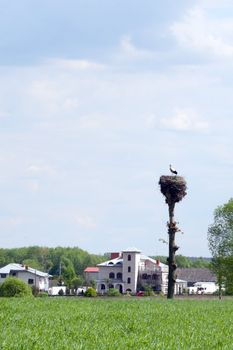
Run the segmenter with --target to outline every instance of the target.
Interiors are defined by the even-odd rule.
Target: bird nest
[[[184,178],[180,176],[161,176],[159,182],[160,188],[162,193],[166,198],[166,202],[169,203],[173,202],[174,203],[181,201],[186,194],[187,194],[186,190],[187,190],[186,182]]]

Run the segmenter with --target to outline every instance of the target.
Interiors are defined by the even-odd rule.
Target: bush
[[[59,297],[60,296],[63,296],[64,294],[63,288],[62,290],[61,288],[58,292]]]
[[[97,295],[97,293],[95,289],[90,287],[91,288],[88,288],[84,294],[85,297],[96,297]]]
[[[144,290],[144,296],[154,296],[155,294],[151,286],[147,285],[145,285],[144,288],[145,292]]]
[[[121,296],[121,294],[118,289],[114,288],[110,288],[107,293],[108,296],[113,297],[117,297]]]
[[[34,285],[31,287],[33,296],[37,297],[39,293],[39,288]]]
[[[14,277],[8,277],[2,284],[0,287],[0,296],[5,297],[17,297],[32,296],[32,290],[26,283],[19,279]]]

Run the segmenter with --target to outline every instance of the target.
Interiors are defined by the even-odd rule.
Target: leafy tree
[[[64,279],[66,285],[70,288],[72,287],[72,281],[76,276],[74,268],[72,261],[69,261],[71,260],[67,258],[63,258],[62,261],[62,266],[63,268],[62,275]]]
[[[26,266],[28,266],[34,269],[39,270],[41,271],[43,268],[38,261],[39,260],[34,259],[30,258],[32,259],[27,259],[23,260],[23,264]]]
[[[205,268],[203,267],[209,268],[210,266],[210,265],[209,261],[206,260],[201,257],[198,258],[193,260],[190,266],[192,267],[201,268]]]
[[[5,297],[17,297],[32,296],[32,290],[26,283],[19,279],[14,277],[8,277],[2,284],[0,287],[0,296]]]
[[[177,266],[182,268],[186,267],[190,267],[191,265],[191,261],[186,257],[181,255],[177,255],[176,258],[176,262]]]
[[[77,289],[79,287],[83,286],[84,282],[84,278],[82,276],[78,276],[74,278],[73,278],[71,282],[72,283],[72,287],[75,289]]]
[[[214,223],[208,227],[208,238],[209,248],[211,252],[212,256],[212,268],[215,272],[217,276],[219,287],[219,296],[221,299],[222,290],[222,286],[225,282],[227,292],[233,292],[233,199],[231,199],[225,204],[217,208],[214,213]]]

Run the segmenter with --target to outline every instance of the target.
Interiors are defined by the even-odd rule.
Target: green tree
[[[63,276],[66,286],[67,284],[68,288],[72,288],[72,281],[76,276],[76,275],[72,261],[69,261],[71,260],[67,258],[63,258],[62,261],[62,268],[63,266],[62,275]]]
[[[42,271],[43,270],[43,266],[41,266],[39,262],[37,261],[39,260],[34,259],[30,258],[32,259],[27,259],[23,260],[23,264],[26,266],[28,266],[34,269]]]
[[[17,297],[32,296],[32,290],[26,283],[19,279],[14,277],[8,277],[2,284],[0,287],[0,296],[5,297]]]
[[[73,278],[71,282],[72,283],[72,287],[75,289],[77,289],[79,287],[83,286],[84,282],[84,278],[82,276],[78,276],[74,278]]]
[[[181,255],[177,255],[176,258],[176,262],[178,267],[182,268],[186,268],[191,266],[191,261],[186,257]]]
[[[233,292],[233,199],[231,199],[225,204],[217,208],[214,213],[214,223],[208,227],[208,238],[209,248],[211,252],[212,256],[212,261],[211,265],[217,276],[219,287],[219,298],[221,298],[222,292],[222,286],[225,282],[226,291],[230,293]]]

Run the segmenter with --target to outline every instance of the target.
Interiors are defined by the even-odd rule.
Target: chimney
[[[26,265],[25,264],[25,269],[28,270],[28,266]]]
[[[156,261],[156,265],[159,266],[160,264],[160,260],[158,258]]]
[[[119,257],[120,255],[120,253],[116,252],[111,252],[111,260]]]

